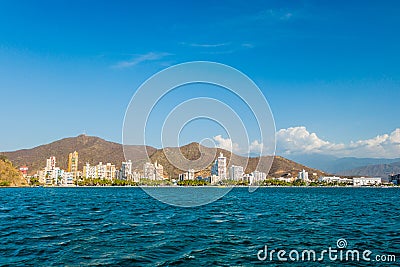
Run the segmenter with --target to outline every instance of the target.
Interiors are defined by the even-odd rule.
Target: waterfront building
[[[218,176],[218,162],[216,159],[211,168],[211,175]]]
[[[342,178],[340,182],[342,183],[353,184],[353,179],[349,178]]]
[[[74,153],[69,153],[68,168],[68,172],[70,172],[74,174],[74,178],[78,177],[77,176],[78,168],[78,164],[79,160],[78,153],[77,151],[72,152]]]
[[[382,179],[380,178],[374,178],[358,177],[354,177],[353,180],[353,185],[356,186],[365,186],[380,185],[382,183]]]
[[[242,166],[240,166],[232,165],[229,169],[229,178],[230,180],[239,181],[243,180],[244,170]]]
[[[179,181],[188,180],[194,180],[195,178],[195,171],[193,169],[189,169],[187,172],[180,174],[179,175]]]
[[[218,184],[221,180],[219,176],[217,175],[211,175],[210,179],[210,183],[213,184]]]
[[[100,163],[96,166],[97,178],[101,179],[105,179],[106,177],[106,164],[105,166],[102,162],[98,162]]]
[[[89,179],[93,179],[97,178],[97,175],[96,166],[92,166],[88,163],[86,163],[86,164],[83,168],[83,175],[84,177]],[[71,173],[73,172],[69,172],[67,173]]]
[[[50,185],[57,185],[59,182],[59,178],[61,175],[63,170],[59,169],[61,168],[56,167],[56,158],[53,156],[49,157],[51,158],[46,159],[46,165],[44,169],[40,171],[39,172],[39,182],[43,184]]]
[[[147,162],[144,164],[143,171],[143,177],[147,179],[154,180],[160,180],[164,179],[163,170],[163,166],[156,161],[153,165],[151,162]]]
[[[399,185],[400,183],[400,174],[392,174],[387,178],[389,178],[389,182],[393,183],[394,184]]]
[[[322,176],[320,177],[319,177],[318,181],[322,182],[331,183],[337,183],[341,182],[341,177],[331,176]]]
[[[120,174],[119,176],[121,180],[131,180],[132,178],[132,164],[131,160],[126,161],[128,162],[122,162],[121,168],[120,170]]]
[[[178,180],[181,181],[188,180],[188,173],[186,172],[184,173],[182,173],[178,175]]]
[[[220,156],[217,158],[212,166],[211,171],[211,176],[218,176],[218,179],[219,181],[227,179],[227,172],[226,161],[226,157],[223,156],[223,153],[220,153]]]
[[[63,172],[61,181],[61,185],[66,186],[73,186],[74,184],[74,174],[70,172]]]
[[[294,178],[292,177],[280,177],[276,178],[273,178],[273,180],[281,181],[290,183],[294,181]]]
[[[155,180],[155,169],[154,165],[150,162],[146,162],[144,165],[143,170],[144,178],[152,180]]]
[[[56,157],[52,156],[46,160],[46,168],[45,166],[46,171],[49,171],[54,169],[56,165]]]
[[[225,158],[223,155],[223,153],[220,153],[220,155],[217,160],[218,160],[218,176],[219,176],[221,180],[225,180],[227,177],[226,156]]]
[[[140,174],[138,172],[134,171],[132,174],[132,180],[135,182],[140,182]]]
[[[252,179],[251,176],[251,174],[244,174],[243,176],[243,180],[249,183],[250,185],[250,180]]]
[[[21,166],[19,169],[19,170],[24,178],[27,178],[28,167],[24,165],[25,166]]]
[[[309,181],[308,175],[308,171],[307,173],[304,169],[302,171],[298,173],[298,179],[303,181],[307,181],[305,182]]]
[[[109,180],[113,180],[115,179],[116,169],[115,165],[110,163],[107,163],[105,166],[105,179]]]
[[[248,178],[249,179],[248,181],[250,185],[255,185],[259,184],[263,181],[266,180],[267,174],[256,170],[251,173],[250,174]]]
[[[162,165],[157,163],[157,160],[154,164],[155,174],[157,180],[162,180],[164,178],[163,171],[163,167]],[[194,179],[194,175],[193,173],[193,177]]]
[[[87,178],[92,179],[98,178],[101,179],[114,180],[116,176],[116,170],[115,165],[114,165],[110,163],[104,164],[100,162],[95,166],[91,166],[88,162],[83,168],[83,176]]]
[[[344,178],[333,176],[323,176],[319,177],[318,181],[322,182],[331,183],[345,183],[349,184],[353,183],[353,180],[348,178]]]

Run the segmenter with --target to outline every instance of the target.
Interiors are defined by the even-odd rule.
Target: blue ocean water
[[[391,266],[400,265],[400,211],[399,206],[400,188],[261,188],[250,194],[246,188],[235,188],[224,197],[210,204],[192,208],[183,208],[166,205],[150,197],[140,188],[98,188],[0,188],[0,265],[67,266],[98,265],[123,266],[230,266],[276,265],[283,266],[290,264],[296,266],[340,266],[347,265],[356,266],[383,265],[373,259],[374,255],[396,255],[396,262],[385,263]],[[277,259],[260,261],[256,254],[267,245],[268,249],[300,250],[311,249],[318,251],[337,246],[336,241],[341,238],[346,240],[348,249],[371,250],[371,261],[333,261],[328,258],[320,262],[289,261],[283,262]]]

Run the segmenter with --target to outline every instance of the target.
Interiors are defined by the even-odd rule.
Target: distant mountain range
[[[166,156],[166,152],[169,157],[175,158],[182,153],[184,157],[190,160],[198,159],[201,155],[215,158],[221,151],[227,158],[228,166],[235,165],[245,166],[246,172],[252,172],[258,164],[258,171],[267,172],[268,168],[273,160],[272,166],[269,173],[272,176],[279,176],[289,173],[296,176],[298,172],[304,169],[311,174],[315,172],[318,176],[327,174],[325,172],[311,168],[279,156],[271,157],[253,157],[248,159],[248,164],[246,165],[247,157],[236,155],[228,151],[218,148],[217,151],[211,148],[201,146],[197,143],[192,143],[181,147],[158,149],[148,146],[133,146],[125,147],[129,152],[130,158],[133,163],[133,168],[142,170],[143,164],[148,160],[147,154],[153,163],[157,161],[164,166],[164,173],[172,177],[176,177],[184,171],[176,167],[169,162]],[[100,138],[92,136],[81,135],[76,137],[67,138],[30,149],[26,149],[10,152],[1,152],[17,166],[26,165],[29,169],[29,173],[32,174],[45,167],[46,159],[55,155],[58,166],[66,170],[67,166],[69,153],[75,151],[79,152],[79,170],[87,162],[93,165],[99,162],[105,163],[110,162],[116,164],[117,169],[121,166],[121,162],[125,161],[122,145],[114,142],[110,142]],[[210,175],[210,170],[211,164],[206,169],[198,173],[198,175],[206,176]]]
[[[289,156],[290,159],[305,165],[322,170],[329,173],[340,174],[346,173],[348,175],[353,176],[351,175],[357,176],[360,168],[368,166],[373,165],[390,165],[393,163],[400,162],[400,158],[391,159],[379,158],[360,158],[350,157],[340,158],[332,156],[327,155],[315,154],[309,154],[305,155],[299,155]],[[369,172],[364,172],[360,175],[375,176],[372,172],[367,174]],[[392,170],[395,172],[395,169]]]
[[[343,171],[338,174],[345,175],[368,176],[377,177],[383,177],[381,178],[387,179],[389,174],[396,174],[400,173],[400,161],[388,164],[382,164],[370,165],[357,168],[349,170]]]

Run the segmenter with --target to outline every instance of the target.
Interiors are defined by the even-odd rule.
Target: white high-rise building
[[[135,182],[139,182],[140,180],[140,174],[138,172],[134,171],[132,174],[132,180]]]
[[[155,169],[154,165],[150,162],[146,162],[144,165],[143,170],[144,178],[152,180],[155,180]]]
[[[87,162],[83,169],[83,176],[86,178],[90,179],[94,179],[98,177],[97,175],[96,166],[92,166],[88,163]],[[72,173],[71,171],[70,173]]]
[[[226,157],[223,156],[223,153],[220,153],[220,155],[217,160],[218,164],[218,175],[220,180],[225,180],[227,177],[226,158]]]
[[[105,166],[102,162],[98,162],[100,163],[96,166],[97,178],[104,179],[106,178],[106,164]]]
[[[155,173],[156,179],[161,180],[164,178],[163,171],[163,166],[156,161],[154,165],[155,171]]]
[[[266,180],[267,174],[263,172],[258,171],[256,170],[251,173],[249,177],[249,184],[252,185],[259,184],[263,181]]]
[[[151,162],[147,162],[144,164],[143,171],[143,177],[147,179],[154,180],[160,180],[164,179],[163,170],[163,166],[156,161],[153,165]]]
[[[229,178],[230,180],[239,181],[243,179],[244,171],[242,166],[240,166],[232,165],[229,169]]]
[[[309,181],[308,175],[308,171],[307,173],[304,169],[302,171],[298,173],[298,179],[301,180],[305,181]]]
[[[53,156],[49,157],[51,158],[46,159],[46,166],[43,170],[39,172],[39,181],[47,185],[56,185],[59,183],[58,179],[61,175],[61,171],[60,168],[56,167],[56,158]]]
[[[189,169],[187,172],[180,174],[179,175],[179,179],[180,181],[187,180],[194,180],[195,178],[195,171],[193,169]]]
[[[130,159],[128,162],[122,162],[122,164],[120,172],[120,179],[125,180],[131,180],[132,178],[132,163]]]
[[[53,156],[52,156],[46,160],[46,171],[49,171],[54,169],[56,164],[56,158]]]

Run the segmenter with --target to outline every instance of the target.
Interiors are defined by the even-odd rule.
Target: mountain
[[[255,170],[258,164],[258,171],[267,172],[270,165],[271,167],[269,174],[270,176],[277,177],[289,173],[292,175],[297,176],[298,172],[304,169],[310,173],[317,173],[317,176],[325,175],[325,173],[315,169],[310,168],[292,161],[279,156],[272,157],[270,156],[266,156],[255,158],[249,158],[237,155],[223,149],[218,148],[216,149],[202,146],[197,143],[192,143],[178,148],[171,148],[159,149],[150,157],[152,162],[158,161],[157,162],[164,166],[164,173],[168,174],[172,177],[176,177],[185,170],[183,170],[171,164],[170,163],[169,158],[172,162],[176,162],[180,165],[178,158],[181,153],[186,159],[190,160],[187,165],[181,165],[186,167],[186,169],[197,169],[196,167],[201,165],[201,163],[210,162],[204,170],[195,174],[205,177],[210,175],[211,165],[219,153],[223,153],[227,160],[227,166],[229,167],[233,165],[243,166],[247,174]],[[196,166],[196,164],[190,166],[191,162],[197,160],[202,156],[205,160]]]
[[[385,164],[389,164],[400,161],[400,158],[391,159],[381,158],[365,158],[347,157],[339,158],[334,156],[318,154],[306,154],[304,155],[297,155],[289,156],[290,159],[305,165],[331,173],[342,173],[347,170],[350,170],[369,165]]]
[[[30,149],[25,149],[12,152],[1,152],[17,166],[26,165],[29,169],[29,174],[34,174],[39,170],[44,168],[46,163],[46,159],[51,156],[55,156],[57,161],[57,166],[63,169],[67,169],[68,163],[68,154],[77,150],[79,154],[79,169],[82,169],[85,163],[96,164],[99,162],[107,163],[108,162],[114,163],[118,168],[124,160],[124,157],[122,145],[117,143],[107,141],[97,137],[84,135],[80,135],[76,137],[67,138],[56,141],[49,144],[43,145]],[[156,149],[151,147],[137,146],[130,146],[130,151],[137,151],[134,158],[132,158],[134,165],[138,165],[142,163],[146,149],[147,149],[151,155]]]
[[[27,181],[23,178],[21,174],[12,164],[5,156],[0,156],[0,186],[22,186],[27,185]]]
[[[343,175],[362,176],[378,177],[381,177],[385,179],[387,178],[389,174],[396,174],[400,173],[400,161],[388,164],[378,164],[365,166],[357,168],[344,171],[343,171],[339,174]]]
[[[279,156],[272,157],[268,156],[253,158],[249,158],[233,154],[227,150],[210,148],[202,146],[197,143],[192,143],[181,147],[158,149],[148,146],[130,146],[124,148],[128,155],[128,159],[132,160],[134,169],[142,170],[148,154],[153,163],[156,161],[163,165],[165,174],[171,177],[176,177],[181,173],[188,169],[195,168],[193,164],[200,163],[195,159],[203,159],[208,163],[206,169],[197,173],[197,175],[207,176],[210,175],[211,164],[221,152],[227,157],[227,162],[228,166],[235,165],[243,166],[248,173],[254,170],[259,162],[259,171],[267,172],[268,168],[273,160],[272,166],[269,173],[270,176],[279,176],[290,173],[296,177],[298,172],[304,169],[311,174],[316,172],[317,176],[326,174],[324,172],[304,166],[295,162]],[[51,156],[55,156],[57,161],[57,166],[67,170],[68,158],[68,154],[76,150],[79,154],[79,169],[82,169],[84,164],[88,162],[93,165],[99,162],[105,163],[110,162],[116,164],[117,169],[121,166],[121,162],[125,160],[122,145],[92,136],[80,135],[78,136],[64,139],[30,149],[25,149],[12,152],[5,152],[1,153],[8,157],[16,166],[26,165],[29,169],[29,174],[33,174],[45,167],[46,159]],[[172,165],[168,159],[172,159],[172,163],[181,161],[181,168]],[[189,160],[186,165],[184,157]],[[184,158],[180,158],[181,153]]]

